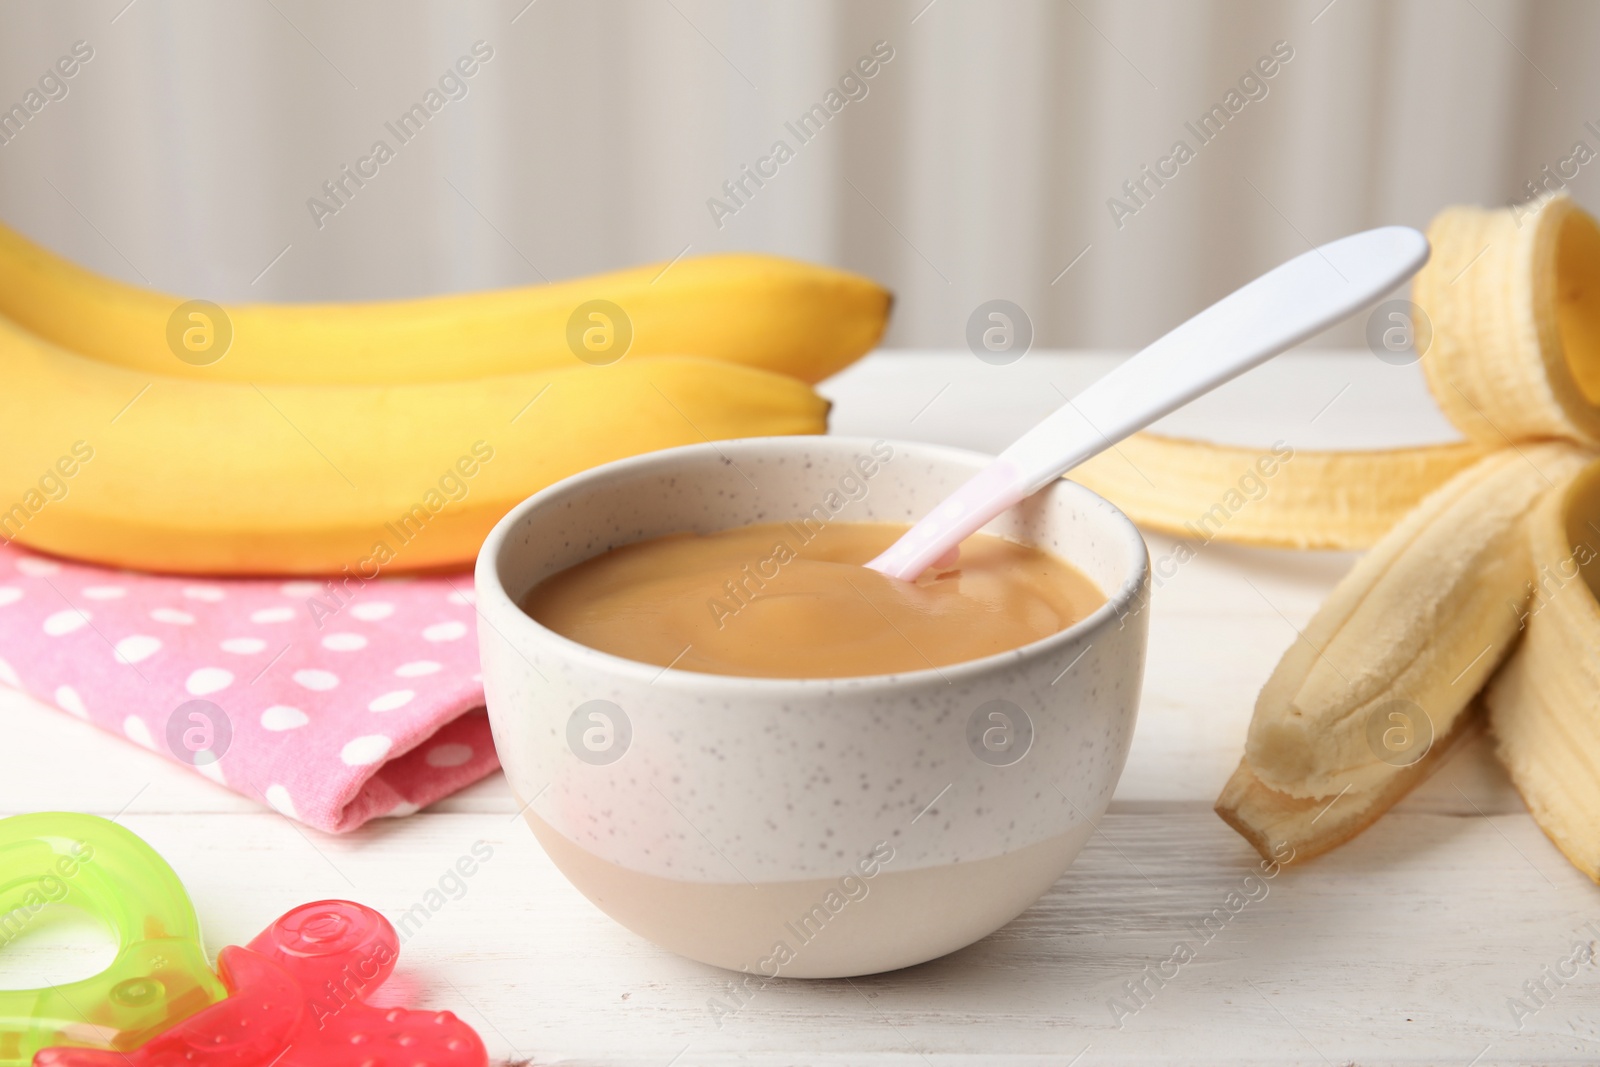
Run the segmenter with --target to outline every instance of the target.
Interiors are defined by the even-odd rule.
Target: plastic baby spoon
[[[1430,248],[1424,235],[1409,227],[1389,226],[1354,234],[1313,249],[1273,269],[1189,319],[1104,376],[1022,436],[867,566],[892,577],[913,582],[926,568],[953,555],[960,542],[994,518],[1091,457],[1205,393],[1351,315],[1414,274],[1428,258]]]

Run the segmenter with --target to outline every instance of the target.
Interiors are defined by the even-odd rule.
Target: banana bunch
[[[1457,446],[1384,452],[1299,454],[1275,476],[1272,491],[1215,534],[1224,540],[1289,547],[1369,548],[1287,650],[1259,694],[1241,762],[1217,800],[1217,812],[1267,858],[1306,860],[1357,835],[1441,764],[1456,743],[1478,727],[1485,704],[1500,758],[1539,824],[1577,867],[1600,882],[1600,492],[1600,226],[1564,195],[1531,213],[1454,207],[1440,214],[1428,229],[1434,255],[1413,284],[1413,300],[1432,322],[1432,342],[1421,358],[1431,393],[1468,441]],[[1122,447],[1148,479],[1126,477],[1112,452],[1073,477],[1100,485],[1138,521],[1175,532],[1235,483],[1254,453],[1148,436]]]
[[[614,459],[677,445],[737,437],[825,432],[828,404],[809,387],[872,348],[886,324],[890,295],[867,278],[757,254],[705,256],[552,285],[388,303],[214,307],[181,300],[93,275],[0,227],[0,421],[8,443],[0,467],[0,538],[100,564],[178,573],[311,574],[402,572],[468,563],[492,524],[523,497],[565,476]]]

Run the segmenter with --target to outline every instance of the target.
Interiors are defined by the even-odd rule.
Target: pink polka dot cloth
[[[132,741],[307,825],[329,832],[349,832],[374,817],[407,815],[479,779],[499,767],[484,707],[470,575],[378,580],[342,591],[321,581],[195,578],[140,574],[69,562],[0,543],[0,681]]]

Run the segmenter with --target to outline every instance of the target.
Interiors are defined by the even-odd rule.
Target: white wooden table
[[[955,1064],[1258,1063],[1279,1065],[1593,1063],[1600,1059],[1600,972],[1589,964],[1519,1025],[1508,1004],[1582,941],[1600,940],[1600,890],[1571,868],[1541,834],[1480,739],[1352,845],[1281,875],[1208,942],[1192,931],[1255,868],[1256,855],[1210,811],[1214,796],[1237,760],[1257,687],[1352,557],[1250,550],[1211,544],[1155,593],[1144,703],[1127,768],[1099,833],[1052,892],[1007,928],[955,956],[897,973],[848,981],[788,981],[767,989],[719,1029],[706,1005],[726,981],[722,972],[666,954],[615,925],[566,884],[519,821],[499,775],[408,819],[382,820],[343,838],[308,830],[69,716],[6,694],[0,810],[74,809],[118,816],[166,856],[186,882],[204,921],[209,949],[243,941],[291,905],[324,896],[352,897],[394,915],[416,902],[476,840],[491,844],[494,858],[403,947],[394,999],[454,1009],[484,1035],[496,1064]],[[828,384],[837,432],[926,439],[995,450],[1111,364],[1109,356],[1034,352],[1010,367],[991,367],[964,353],[879,353]],[[1365,352],[1285,356],[1168,421],[1163,428],[1235,443],[1371,447],[1449,439],[1453,434],[1429,402],[1416,367],[1393,368]],[[50,925],[0,957],[0,984],[23,986],[95,971],[106,950],[69,925]],[[1185,940],[1198,954],[1119,1027],[1107,1002]]]

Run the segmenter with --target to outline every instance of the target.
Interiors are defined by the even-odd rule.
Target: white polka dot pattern
[[[425,676],[436,673],[442,669],[441,665],[435,661],[425,660],[403,663],[393,671],[396,676],[408,678]]]
[[[388,692],[372,700],[368,705],[368,710],[376,712],[389,712],[405,706],[414,698],[415,694],[411,689]]]
[[[425,758],[428,765],[436,767],[457,767],[467,762],[473,757],[473,749],[468,745],[456,743],[446,743],[433,746],[428,752]]]
[[[322,692],[336,688],[339,684],[339,679],[337,675],[330,671],[318,669],[302,669],[294,672],[292,677],[296,684],[313,691]]]
[[[288,622],[294,619],[297,613],[290,607],[275,607],[255,611],[250,616],[250,621],[259,624],[271,624]]]
[[[225,690],[233,683],[234,677],[230,671],[216,667],[202,667],[192,672],[186,682],[186,690],[193,696],[205,696]]]
[[[391,739],[383,735],[364,735],[351,740],[341,750],[341,760],[351,766],[365,766],[377,762],[386,756],[392,745]]]
[[[92,617],[89,613],[73,608],[53,613],[43,620],[42,629],[45,634],[55,637],[70,634],[86,626]]]
[[[275,783],[267,787],[264,792],[264,796],[270,806],[282,814],[293,819],[299,818],[294,802],[287,788],[280,784]]]
[[[275,732],[281,732],[296,729],[305,725],[309,722],[308,716],[298,708],[284,705],[275,705],[263,710],[260,721],[264,729]]]
[[[0,545],[0,683],[22,690],[299,821],[333,833],[350,830],[371,818],[412,812],[490,772],[497,765],[479,683],[473,611],[469,579],[460,576],[367,584],[306,579],[203,579],[149,575],[36,556],[14,545]],[[211,702],[228,720],[228,743],[217,760],[196,764],[181,739],[189,724],[174,717],[185,703],[201,699]]]
[[[151,749],[156,747],[154,739],[149,728],[143,720],[136,716],[127,716],[123,722],[123,731],[129,739],[142,746]]]
[[[118,661],[130,665],[142,662],[160,650],[163,644],[158,638],[149,635],[137,634],[123,638],[115,643],[114,650]]]
[[[69,712],[82,718],[89,718],[89,713],[80,695],[72,686],[62,685],[57,688],[54,695],[56,705]]]
[[[331,651],[346,652],[361,650],[367,646],[367,638],[357,633],[332,633],[323,638],[321,642],[322,647]]]
[[[187,612],[169,608],[158,608],[150,611],[150,618],[156,621],[176,625],[192,625],[195,621],[195,617]]]
[[[455,620],[433,624],[425,628],[421,633],[425,641],[439,643],[458,640],[465,635],[467,631],[465,623]]]

